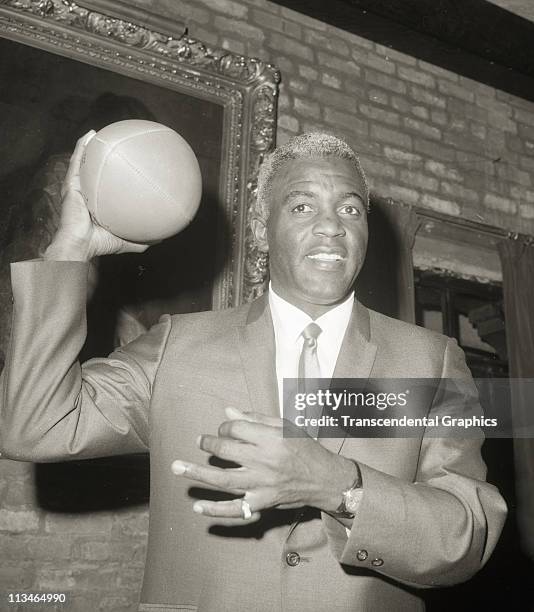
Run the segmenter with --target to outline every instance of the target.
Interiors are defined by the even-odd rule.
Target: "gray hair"
[[[277,148],[266,157],[259,169],[256,201],[253,210],[253,214],[266,220],[270,211],[270,196],[273,180],[276,174],[287,161],[297,159],[325,158],[331,157],[349,160],[353,163],[355,171],[361,176],[364,189],[364,203],[369,211],[369,187],[359,157],[346,142],[330,134],[315,132],[298,135],[291,138],[283,145]]]

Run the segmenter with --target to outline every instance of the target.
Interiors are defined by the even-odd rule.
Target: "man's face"
[[[290,160],[276,174],[272,182],[270,215],[266,224],[260,221],[254,223],[255,236],[264,247],[269,250],[271,280],[275,291],[282,297],[314,317],[319,316],[347,296],[363,263],[367,246],[368,232],[363,181],[350,161],[334,157]]]

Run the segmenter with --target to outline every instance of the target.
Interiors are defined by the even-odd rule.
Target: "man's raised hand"
[[[45,260],[90,261],[94,256],[131,252],[144,252],[149,245],[129,242],[115,236],[96,223],[92,218],[83,199],[80,189],[79,171],[86,145],[96,133],[92,130],[79,139],[70,160],[69,167],[62,188],[62,206],[60,224],[52,241],[44,255]]]

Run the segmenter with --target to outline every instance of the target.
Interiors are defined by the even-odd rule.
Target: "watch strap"
[[[342,492],[342,497],[339,507],[331,514],[336,517],[353,519],[355,515],[350,509],[350,499],[357,490],[360,496],[363,493],[362,488],[362,481],[361,472],[357,461],[350,459],[349,460],[353,462],[357,470],[357,475],[353,483],[349,488]]]

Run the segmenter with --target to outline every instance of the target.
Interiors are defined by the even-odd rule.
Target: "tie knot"
[[[305,343],[312,347],[316,345],[318,336],[322,333],[321,327],[314,322],[312,322],[303,330],[302,335],[304,339]]]

